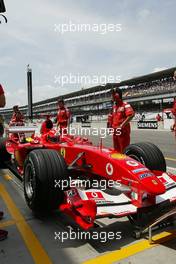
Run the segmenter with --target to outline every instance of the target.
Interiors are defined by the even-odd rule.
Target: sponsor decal
[[[26,142],[30,143],[31,142],[34,140],[30,137],[28,137],[27,139],[26,137]]]
[[[131,197],[133,200],[137,200],[138,198],[138,194],[134,192],[131,192]]]
[[[118,110],[119,112],[123,112],[124,111],[124,107],[119,107]]]
[[[174,181],[168,174],[164,173],[163,173],[161,177],[159,177],[160,181],[167,187],[165,188],[169,188],[176,185],[176,181],[175,183]]]
[[[136,169],[131,172],[136,173],[147,171],[149,170],[146,168],[139,168],[137,169]]]
[[[60,150],[60,154],[65,158],[66,151],[65,148],[61,148]]]
[[[127,156],[123,154],[117,153],[113,153],[112,155],[111,153],[111,158],[116,159],[122,159],[122,160],[127,158]]]
[[[139,165],[139,163],[138,162],[129,160],[130,161],[126,161],[126,164],[130,166],[135,167]]]
[[[142,179],[149,177],[154,176],[154,174],[149,172],[148,173],[144,173],[138,176],[141,178]]]
[[[156,180],[152,180],[152,183],[156,185],[158,185],[157,181]]]
[[[113,165],[111,163],[107,163],[106,167],[106,171],[109,176],[111,176],[113,174],[114,168],[113,170]]]
[[[125,177],[122,177],[123,179],[129,181],[129,187],[131,184],[131,182],[133,182],[137,184],[139,184],[139,182]]]
[[[104,199],[104,197],[101,192],[86,192],[87,198],[90,199]]]
[[[139,121],[137,124],[138,129],[158,129],[158,122],[156,121]]]

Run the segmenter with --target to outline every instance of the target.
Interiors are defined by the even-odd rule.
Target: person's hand
[[[122,124],[117,128],[120,130],[124,129],[123,128],[123,124]]]

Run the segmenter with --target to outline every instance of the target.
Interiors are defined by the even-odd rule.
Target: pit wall
[[[167,119],[161,122],[158,122],[158,130],[170,130],[170,128],[174,121],[171,119]],[[91,128],[95,128],[99,129],[102,128],[106,128],[107,126],[107,122],[105,121],[93,121],[90,123],[91,127]],[[82,126],[83,127],[89,127],[88,123],[87,125],[82,125],[81,123],[77,123],[75,122],[71,124],[72,127],[77,128]],[[137,127],[137,121],[132,121],[131,124],[131,129],[134,130],[140,130]]]

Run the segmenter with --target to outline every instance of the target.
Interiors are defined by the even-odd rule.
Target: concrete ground
[[[176,239],[169,240],[167,243],[150,248],[146,247],[142,248],[141,244],[135,246],[143,249],[137,254],[128,256],[128,252],[133,252],[129,245],[137,242],[131,236],[133,229],[125,217],[119,220],[109,219],[99,220],[104,229],[96,229],[100,237],[102,231],[111,232],[121,232],[122,238],[109,240],[103,243],[103,236],[101,237],[102,242],[98,239],[93,239],[90,234],[90,239],[85,239],[79,238],[77,232],[77,237],[69,238],[62,242],[58,235],[66,237],[70,231],[69,227],[72,223],[69,218],[59,213],[54,213],[49,217],[42,217],[38,218],[34,216],[24,201],[22,185],[8,170],[0,170],[0,207],[5,213],[4,219],[0,221],[0,227],[9,231],[8,239],[0,242],[0,263],[3,264],[29,264],[37,263],[41,264],[50,263],[58,264],[71,263],[76,264],[85,262],[88,263],[129,263],[158,264],[169,264],[174,263],[176,256]],[[165,155],[168,166],[176,169],[176,141],[174,136],[171,132],[143,130],[136,130],[132,132],[132,142],[150,141],[159,146]],[[103,142],[107,146],[111,146],[111,138],[109,137]],[[93,139],[94,143],[98,144],[98,140],[96,136]],[[126,246],[126,254],[121,250]],[[110,254],[114,253],[113,258]],[[142,243],[141,240],[136,243]]]

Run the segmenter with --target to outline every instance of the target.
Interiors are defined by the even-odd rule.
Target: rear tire
[[[161,171],[166,172],[166,162],[162,152],[161,151],[157,146],[149,142],[141,142],[143,143],[138,143],[129,145],[125,150],[124,152],[127,156],[131,157],[146,166],[148,169],[153,170],[157,170]]]
[[[24,167],[24,193],[26,201],[28,205],[35,213],[39,213],[48,212],[54,210],[59,207],[59,205],[63,202],[64,196],[64,190],[59,187],[55,187],[56,181],[68,180],[68,176],[67,167],[64,159],[58,152],[54,150],[42,149],[37,149],[39,150],[34,150],[30,152],[25,162]]]

